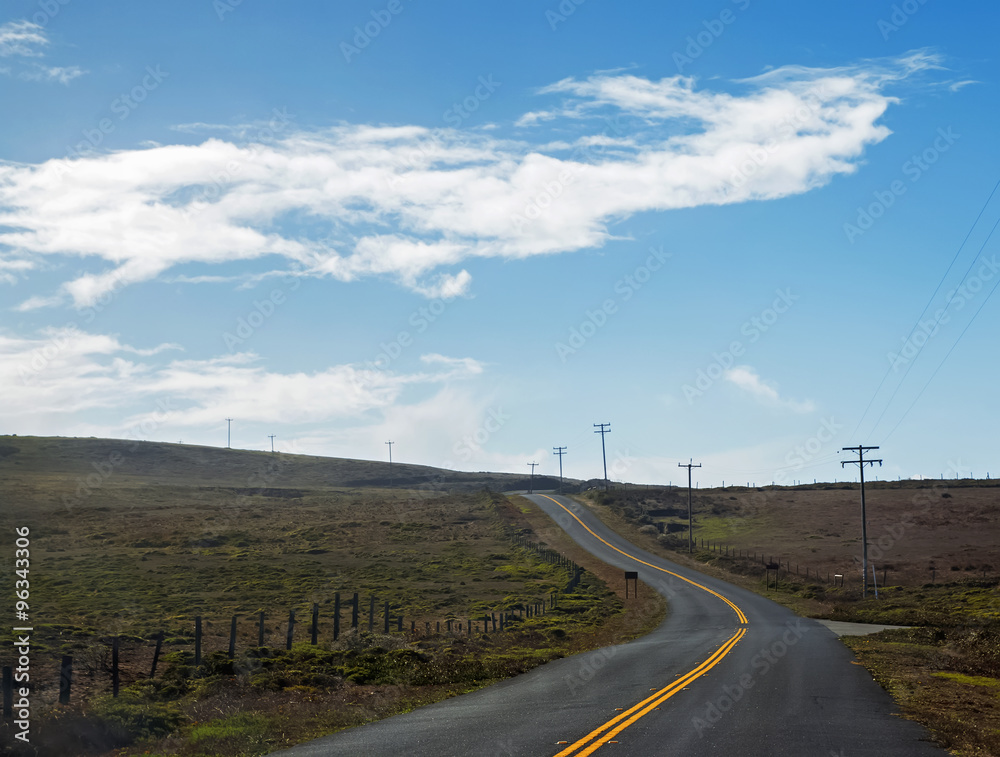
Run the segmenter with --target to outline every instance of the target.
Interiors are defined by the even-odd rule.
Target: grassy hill
[[[75,497],[80,486],[96,489],[111,477],[161,485],[169,484],[226,486],[250,489],[311,489],[369,487],[411,488],[446,491],[472,491],[484,488],[500,491],[528,489],[529,477],[521,474],[453,471],[419,465],[276,453],[157,442],[87,438],[0,436],[0,477],[7,496],[12,494],[10,487],[29,480],[33,488],[41,486],[54,495]],[[558,479],[536,475],[533,483],[537,489],[558,487]],[[571,487],[579,483],[566,478],[566,485]]]

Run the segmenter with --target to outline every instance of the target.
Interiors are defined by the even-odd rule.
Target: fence
[[[805,573],[800,572],[803,566],[797,563],[793,565],[789,560],[782,561],[780,555],[777,559],[762,552],[734,548],[729,545],[710,540],[700,539],[700,545],[702,549],[736,559],[745,559],[754,564],[758,562],[764,567],[766,571],[774,570],[776,574],[783,570],[789,575],[793,575],[810,580],[821,581],[831,585],[836,584],[836,577],[827,571],[825,579],[819,570],[804,565]],[[840,576],[841,584],[844,576]]]
[[[384,634],[396,633],[416,638],[444,635],[455,636],[506,632],[523,621],[546,614],[547,610],[558,607],[557,592],[539,601],[520,602],[503,610],[449,617],[433,621],[410,619],[408,626],[402,614],[394,614],[391,603],[372,595],[367,598],[367,608],[363,608],[359,592],[342,602],[341,593],[334,593],[332,617],[325,623],[318,603],[313,604],[309,621],[309,643],[318,646],[322,637],[337,642],[346,633],[375,632],[377,627]],[[193,637],[188,644],[174,642],[170,646],[176,651],[185,649],[193,652],[193,664],[196,669],[201,668],[207,653],[206,621],[201,615],[193,619]],[[118,697],[122,675],[121,656],[123,640],[119,635],[101,641],[110,647],[110,664],[105,672],[110,676],[112,696]],[[60,661],[59,680],[59,703],[69,703],[74,680],[74,657],[65,654]],[[155,637],[140,644],[147,652],[151,642],[155,643],[147,679],[154,679],[166,644],[166,633],[160,630]],[[12,667],[4,666],[2,683],[4,720],[12,717],[14,684]],[[287,623],[282,622],[284,649],[291,651],[299,622],[294,609],[288,612]],[[232,660],[236,655],[239,639],[240,616],[234,614],[229,621],[227,657]],[[255,624],[257,648],[268,647],[267,621],[267,613],[259,612]],[[579,581],[579,568],[573,577]],[[247,637],[245,622],[243,640]]]

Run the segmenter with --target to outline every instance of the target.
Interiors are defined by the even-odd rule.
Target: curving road
[[[830,630],[753,593],[680,566],[635,547],[602,524],[592,513],[566,497],[530,495],[574,540],[606,563],[638,572],[641,580],[668,598],[671,612],[653,633],[630,643],[556,661],[494,686],[276,753],[293,757],[326,757],[334,755],[468,756],[507,755],[550,757],[681,755],[696,757],[728,753],[747,757],[802,756],[837,757],[919,757],[948,754],[931,743],[924,728],[900,717],[892,701]]]

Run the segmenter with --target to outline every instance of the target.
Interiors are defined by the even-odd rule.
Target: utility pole
[[[531,466],[531,476],[529,480],[529,494],[533,493],[533,480],[534,468],[540,464],[533,462],[527,464],[527,465]]]
[[[878,445],[866,447],[860,445],[856,447],[844,447],[842,451],[858,452],[858,461],[842,461],[842,467],[848,464],[858,464],[860,473],[862,520],[863,562],[863,598],[867,597],[867,576],[868,548],[867,539],[864,471],[865,465],[873,465],[877,462],[881,467],[883,459],[871,460],[863,459],[866,451],[879,449]]]
[[[604,435],[610,432],[610,423],[602,423],[600,424],[593,424],[595,428],[599,428],[599,430],[594,433],[600,433],[602,437],[602,457],[604,468],[605,491],[608,491],[609,485],[607,474],[606,460],[605,441]]]
[[[227,424],[227,449],[231,447],[231,426],[232,418],[226,418]]]
[[[560,477],[559,491],[560,495],[562,493],[563,477],[562,457],[565,453],[566,448],[568,447],[562,446],[558,447],[553,447],[554,450],[556,450],[553,454],[559,456],[559,479]]]
[[[274,452],[274,441],[273,441],[276,436],[277,435],[272,434],[268,436],[271,441],[271,447],[272,455]]]
[[[678,464],[679,467],[686,467],[688,470],[688,495],[689,535],[689,553],[693,552],[693,528],[692,505],[692,473],[691,469],[695,467],[702,467],[701,464],[693,464],[693,458],[689,458],[689,464]]]
[[[392,459],[392,445],[395,443],[391,440],[384,443],[388,445],[389,455],[389,466],[390,488],[394,487],[393,486],[393,482]]]

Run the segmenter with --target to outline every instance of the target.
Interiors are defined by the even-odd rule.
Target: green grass
[[[31,608],[34,679],[41,682],[34,715],[41,739],[53,754],[69,754],[79,733],[95,733],[94,754],[256,755],[474,689],[565,655],[624,639],[655,621],[656,608],[629,609],[592,573],[544,615],[512,621],[504,634],[477,632],[419,638],[381,634],[383,600],[416,626],[509,611],[544,602],[567,583],[568,571],[509,541],[510,529],[527,534],[523,499],[515,505],[499,494],[428,487],[415,489],[362,487],[363,478],[378,479],[372,464],[167,445],[138,445],[123,450],[127,459],[80,497],[80,487],[121,443],[104,440],[43,440],[18,438],[0,439],[0,475],[5,491],[0,530],[27,525],[31,530]],[[54,706],[61,654],[74,656],[74,692],[69,707]],[[122,696],[109,697],[110,637],[121,639]],[[155,635],[162,630],[167,637],[155,680],[147,680]],[[203,666],[193,668],[194,616],[204,621]],[[361,596],[361,634],[349,633],[349,601],[355,591]],[[341,594],[342,638],[331,642],[334,593]],[[312,605],[320,609],[320,644],[307,643]],[[10,626],[0,629],[0,663],[10,664]],[[289,609],[297,614],[293,650],[283,649]],[[376,634],[366,633],[369,596],[377,596]],[[226,655],[231,616],[238,616],[236,656]],[[265,611],[265,648],[257,649],[257,619]]]

